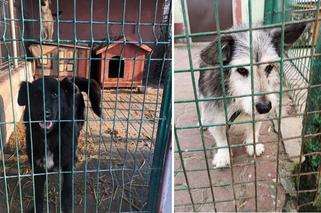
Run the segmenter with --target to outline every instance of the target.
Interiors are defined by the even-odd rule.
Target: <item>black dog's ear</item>
[[[32,83],[24,81],[20,84],[20,87],[18,95],[18,103],[20,106],[24,106],[27,105],[28,101],[27,85],[28,87],[29,85],[29,92],[32,84]]]
[[[296,24],[286,25],[284,29],[284,49],[286,52],[301,35],[305,29],[306,27],[306,23],[298,23],[300,24]],[[278,54],[280,54],[281,46],[281,35],[282,33],[281,28],[279,28],[271,31],[272,35],[272,42],[276,49]]]
[[[209,44],[206,48],[201,51],[200,56],[202,60],[206,63],[210,65],[214,65],[219,64],[218,38],[216,37],[214,41]],[[225,64],[229,63],[232,57],[234,42],[234,38],[230,35],[223,35],[221,36],[221,40],[222,56],[223,64]]]
[[[61,80],[60,84],[62,88],[66,91],[69,91],[69,89],[72,93],[72,82],[66,77],[62,80]]]
[[[70,79],[66,77],[66,78],[63,79],[60,84],[62,88],[65,92],[67,92],[71,94],[75,91],[75,94],[79,93],[79,89],[77,87]]]

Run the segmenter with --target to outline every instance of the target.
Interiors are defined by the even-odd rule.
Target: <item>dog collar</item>
[[[230,118],[229,119],[229,123],[231,123],[235,121],[237,117],[241,114],[241,111],[239,110],[235,112],[234,112]],[[230,129],[231,124],[229,124],[228,126]]]

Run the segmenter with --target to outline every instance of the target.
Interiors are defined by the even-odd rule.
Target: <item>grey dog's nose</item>
[[[255,105],[258,112],[259,113],[261,114],[268,113],[271,109],[272,108],[271,101],[266,101],[265,103],[259,102],[255,104],[257,105]]]

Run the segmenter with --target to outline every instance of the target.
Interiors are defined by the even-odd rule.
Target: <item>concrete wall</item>
[[[182,9],[181,0],[173,0],[173,7],[172,7],[173,9],[174,23],[182,23],[184,22],[183,19]]]
[[[234,25],[239,25],[242,23],[246,25],[249,21],[248,0],[233,0],[233,21]],[[255,23],[263,22],[264,20],[264,10],[265,0],[255,0],[257,1],[252,1],[252,22]],[[173,0],[174,21],[174,23],[183,23],[183,18],[181,6],[181,1],[179,0]],[[215,22],[215,20],[212,21]]]
[[[32,67],[29,61],[26,66],[21,66],[12,71],[11,77],[9,80],[9,76],[8,72],[0,76],[0,123],[6,123],[1,125],[0,126],[1,133],[2,139],[2,144],[4,140],[6,143],[14,129],[13,121],[20,121],[24,107],[20,107],[17,102],[18,94],[19,89],[21,81],[26,81],[26,74],[28,75],[28,79],[32,81]],[[11,78],[11,84],[9,83]]]
[[[252,23],[257,23],[262,22],[263,24],[264,16],[264,10],[265,0],[255,0],[257,1],[252,1]],[[249,21],[248,1],[249,0],[242,0],[242,23],[248,23]]]

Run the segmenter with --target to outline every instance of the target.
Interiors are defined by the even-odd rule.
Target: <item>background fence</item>
[[[307,0],[297,1],[286,0],[282,1],[266,0],[264,7],[264,25],[257,27],[252,23],[260,2],[248,1],[242,2],[242,9],[248,12],[242,21],[250,24],[239,31],[249,31],[261,29],[282,28],[288,24],[306,22],[307,26],[301,37],[286,54],[281,54],[281,61],[276,61],[280,66],[280,74],[284,81],[279,92],[281,97],[280,117],[270,117],[264,122],[259,141],[265,144],[266,151],[262,157],[248,157],[245,153],[241,140],[242,134],[237,132],[237,127],[233,130],[237,133],[231,133],[229,148],[234,152],[231,168],[222,169],[213,169],[211,162],[212,152],[222,147],[213,147],[214,143],[213,137],[202,129],[200,115],[200,102],[209,100],[198,96],[197,82],[199,73],[207,69],[198,67],[199,59],[199,51],[207,45],[203,43],[191,43],[191,38],[207,36],[216,36],[220,38],[222,34],[237,33],[238,31],[222,29],[220,25],[221,21],[220,14],[225,12],[218,9],[220,1],[210,1],[214,6],[213,13],[215,17],[216,31],[211,31],[191,33],[189,26],[189,19],[194,18],[190,16],[187,10],[189,1],[180,0],[185,30],[183,34],[175,36],[175,40],[185,40],[187,44],[175,45],[175,93],[174,97],[175,121],[174,133],[175,137],[175,210],[180,211],[257,211],[306,210],[320,211],[320,205],[320,137],[320,41],[319,30],[320,12],[320,2]],[[279,134],[274,133],[269,120],[280,123],[280,130]],[[206,126],[213,126],[221,124],[214,123]],[[237,8],[239,1],[233,1]],[[220,68],[227,66],[220,62]],[[185,61],[180,63],[176,61]]]
[[[103,117],[98,119],[89,108],[89,103],[86,96],[85,125],[80,134],[77,150],[79,161],[73,169],[73,212],[100,212],[123,211],[156,212],[159,196],[162,172],[169,141],[171,114],[171,25],[171,1],[163,0],[148,1],[144,0],[126,1],[105,0],[93,1],[52,1],[50,9],[57,15],[52,22],[54,26],[54,34],[52,39],[41,37],[42,23],[46,21],[41,16],[41,1],[10,0],[0,2],[0,66],[1,70],[0,101],[0,157],[2,162],[0,166],[0,212],[24,212],[34,204],[34,175],[28,163],[25,148],[25,129],[21,117],[22,109],[16,104],[20,81],[31,80],[38,73],[39,78],[50,73],[60,79],[66,76],[73,77],[87,70],[84,77],[94,78],[103,85],[112,81],[105,76],[107,72],[106,61],[116,61],[118,77],[125,73],[128,80],[126,86],[122,85],[122,78],[112,78],[114,86],[102,90],[102,101]],[[58,171],[44,173],[46,177],[45,194],[45,212],[61,212],[61,192],[62,174]],[[117,44],[121,53],[115,58],[94,54],[98,47],[110,47]],[[136,85],[138,69],[135,74],[136,65],[143,60],[141,84]],[[144,45],[150,50],[142,58],[139,54]],[[129,61],[134,64],[131,68],[119,66]],[[127,47],[134,49],[132,56],[128,57]],[[32,45],[39,50],[40,54],[33,52]],[[112,52],[108,48],[107,53]]]

